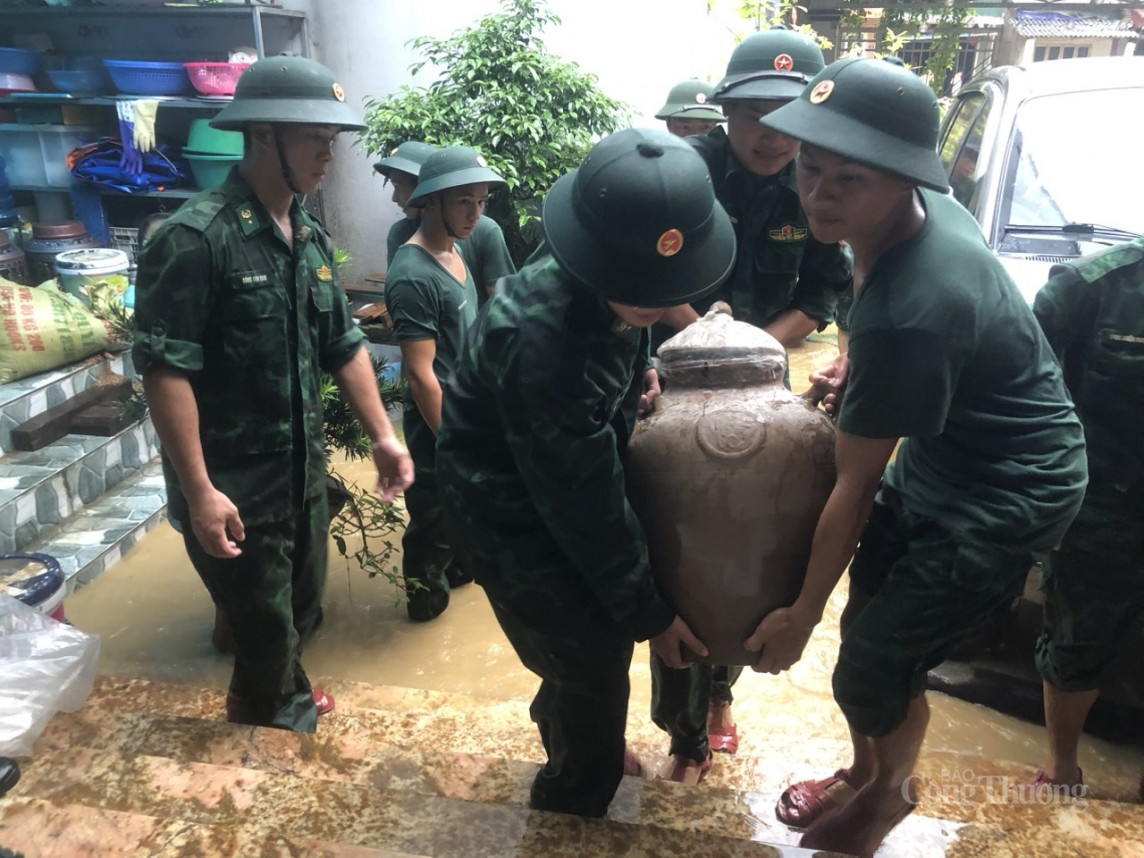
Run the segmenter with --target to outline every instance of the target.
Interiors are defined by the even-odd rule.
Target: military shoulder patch
[[[778,229],[768,231],[769,238],[774,241],[787,242],[802,241],[806,239],[808,235],[808,229],[803,227],[796,227],[791,224],[787,224]]]

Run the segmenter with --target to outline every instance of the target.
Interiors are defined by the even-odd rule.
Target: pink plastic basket
[[[217,96],[234,95],[239,77],[249,64],[245,63],[211,62],[190,62],[184,64],[189,78],[195,89],[203,95]]]

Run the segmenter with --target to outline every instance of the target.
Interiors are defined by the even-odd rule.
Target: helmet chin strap
[[[448,219],[445,213],[445,209],[444,205],[445,201],[443,192],[437,193],[438,209],[440,213],[441,221],[448,235],[455,240],[460,240],[462,237],[457,234]]]
[[[274,138],[275,146],[281,168],[282,176],[289,189],[296,195],[302,195],[303,193],[297,185],[290,167],[288,163],[285,150],[279,135],[279,126],[276,124],[272,124],[272,133]]]

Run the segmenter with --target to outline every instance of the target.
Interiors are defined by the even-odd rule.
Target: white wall
[[[632,106],[635,125],[660,125],[652,116],[673,84],[692,75],[717,82],[744,26],[734,13],[731,0],[718,15],[708,16],[706,0],[549,0],[549,8],[562,18],[561,24],[545,31],[543,38],[550,52],[598,76],[602,91]],[[364,95],[383,96],[412,81],[407,70],[416,58],[406,44],[418,35],[446,36],[501,8],[497,0],[293,0],[286,5],[308,12],[314,56],[336,71],[352,105],[361,109]],[[384,238],[391,223],[401,216],[361,147],[352,145],[353,135],[344,135],[338,145],[337,163],[323,186],[327,223],[338,245],[347,248],[354,257],[348,272],[351,280],[385,268]],[[432,80],[428,71],[419,83]]]

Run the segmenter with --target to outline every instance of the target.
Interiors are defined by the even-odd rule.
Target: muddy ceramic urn
[[[834,427],[826,413],[783,387],[787,356],[781,344],[761,329],[732,319],[728,305],[718,303],[702,318],[663,344],[658,351],[665,388],[652,415],[638,422],[629,447],[625,471],[630,501],[646,532],[653,574],[678,612],[709,649],[709,656],[697,660],[715,664],[748,665],[758,658],[742,645],[768,611],[792,603],[800,590],[817,520],[835,481]]]

